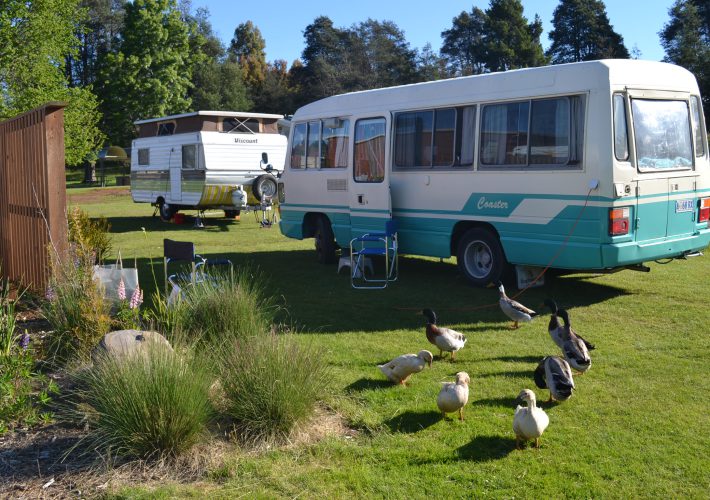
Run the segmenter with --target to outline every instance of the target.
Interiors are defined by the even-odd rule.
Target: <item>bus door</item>
[[[385,224],[392,216],[389,173],[387,172],[385,160],[388,156],[387,121],[384,117],[358,119],[355,124],[354,139],[353,176],[349,203],[351,226],[351,237],[357,237],[372,231],[382,232],[385,230]]]
[[[631,106],[637,166],[639,173],[636,192],[637,197],[636,236],[638,241],[680,236],[693,233],[695,229],[695,216],[697,199],[692,140],[691,123],[687,98],[659,93],[652,96],[641,95],[631,97]]]

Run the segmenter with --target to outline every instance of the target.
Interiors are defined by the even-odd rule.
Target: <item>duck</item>
[[[562,348],[563,343],[562,332],[563,328],[559,321],[558,314],[558,308],[557,303],[553,300],[548,298],[544,300],[545,306],[546,304],[551,311],[551,316],[548,328],[549,335],[558,347]],[[589,351],[594,350],[595,349],[595,345],[578,335],[577,336],[586,346]]]
[[[404,385],[410,376],[423,370],[427,364],[431,367],[433,359],[432,353],[427,350],[423,350],[416,354],[406,354],[399,356],[387,363],[377,366],[380,370],[388,379],[394,383]]]
[[[436,326],[437,317],[434,311],[430,309],[423,309],[422,314],[427,318],[426,331],[426,336],[428,341],[439,348],[439,357],[442,358],[444,351],[451,353],[451,362],[454,362],[455,353],[464,347],[467,340],[464,335],[452,329]]]
[[[540,362],[534,373],[534,380],[537,386],[542,389],[548,388],[550,393],[549,398],[546,402],[559,401],[565,401],[571,397],[575,386],[570,366],[568,362],[559,356],[546,356]]]
[[[437,405],[445,419],[446,414],[458,411],[459,415],[459,420],[464,420],[463,413],[463,407],[468,403],[470,376],[465,372],[458,372],[455,376],[455,382],[444,382],[437,398]]]
[[[530,322],[537,314],[534,310],[530,309],[516,301],[507,297],[503,284],[499,281],[497,284],[500,296],[499,303],[501,310],[514,322],[511,328],[516,329],[519,327],[519,322]]]
[[[591,358],[585,343],[576,333],[571,326],[568,313],[565,309],[558,309],[558,315],[563,318],[564,325],[562,329],[562,338],[563,342],[562,347],[563,354],[565,359],[573,369],[581,373],[585,373],[591,366]]]
[[[539,441],[541,436],[549,424],[549,418],[543,409],[536,406],[536,397],[534,391],[527,389],[523,389],[518,396],[518,399],[528,403],[526,407],[518,405],[516,408],[513,421],[513,430],[516,436],[516,448],[521,449],[521,442],[531,440],[535,440],[535,447],[539,449]]]

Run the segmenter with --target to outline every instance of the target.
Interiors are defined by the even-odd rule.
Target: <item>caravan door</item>
[[[169,164],[170,190],[170,196],[171,204],[182,200],[182,152],[180,146],[172,146],[169,156],[170,159]]]
[[[369,232],[377,231],[381,232],[385,230],[385,224],[392,216],[389,173],[387,172],[385,160],[388,156],[387,121],[385,117],[358,119],[355,124],[354,139],[353,174],[353,186],[350,190],[350,207],[351,233],[353,238]]]

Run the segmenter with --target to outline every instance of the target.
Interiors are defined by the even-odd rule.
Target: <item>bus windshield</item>
[[[688,105],[685,101],[632,99],[632,112],[636,151],[639,169],[643,171],[652,171],[670,169],[690,169],[693,164],[692,143]]]

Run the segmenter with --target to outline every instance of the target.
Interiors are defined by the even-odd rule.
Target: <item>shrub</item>
[[[81,248],[82,252],[93,257],[93,263],[98,263],[103,262],[105,256],[109,253],[111,246],[111,242],[109,234],[110,226],[106,218],[101,217],[96,219],[91,219],[86,212],[82,211],[79,207],[74,207],[68,214],[69,241]]]
[[[90,433],[88,438],[92,447],[133,457],[148,458],[176,456],[187,450],[198,441],[212,415],[212,410],[209,395],[212,379],[211,370],[203,358],[184,354],[180,355],[167,348],[156,344],[147,346],[145,351],[120,357],[101,356],[92,367],[77,375],[80,388],[77,395],[82,407],[89,409]]]
[[[90,351],[97,345],[102,336],[108,332],[111,326],[110,305],[93,280],[93,257],[76,246],[71,248],[69,257],[63,260],[51,258],[51,276],[46,296],[47,300],[42,307],[42,312],[54,331],[46,338],[49,352],[57,361],[64,362],[74,357],[83,360],[88,359]]]
[[[220,380],[224,395],[225,412],[235,420],[237,432],[246,440],[285,439],[297,425],[303,422],[311,415],[317,401],[322,398],[327,386],[329,372],[326,364],[317,362],[323,358],[322,352],[311,345],[301,345],[293,335],[268,334],[247,339],[238,339],[224,345],[220,351],[222,364]]]
[[[174,304],[170,305],[163,299],[158,296],[154,311],[156,323],[163,326],[162,330],[182,331],[193,338],[198,338],[211,345],[217,345],[226,339],[241,338],[261,334],[269,330],[273,321],[277,310],[274,299],[266,295],[264,283],[258,273],[254,273],[249,270],[207,274],[204,280],[184,287],[180,299]]]
[[[8,279],[0,280],[0,355],[9,356],[16,341],[16,321],[15,308],[16,300],[10,299],[10,284]]]

